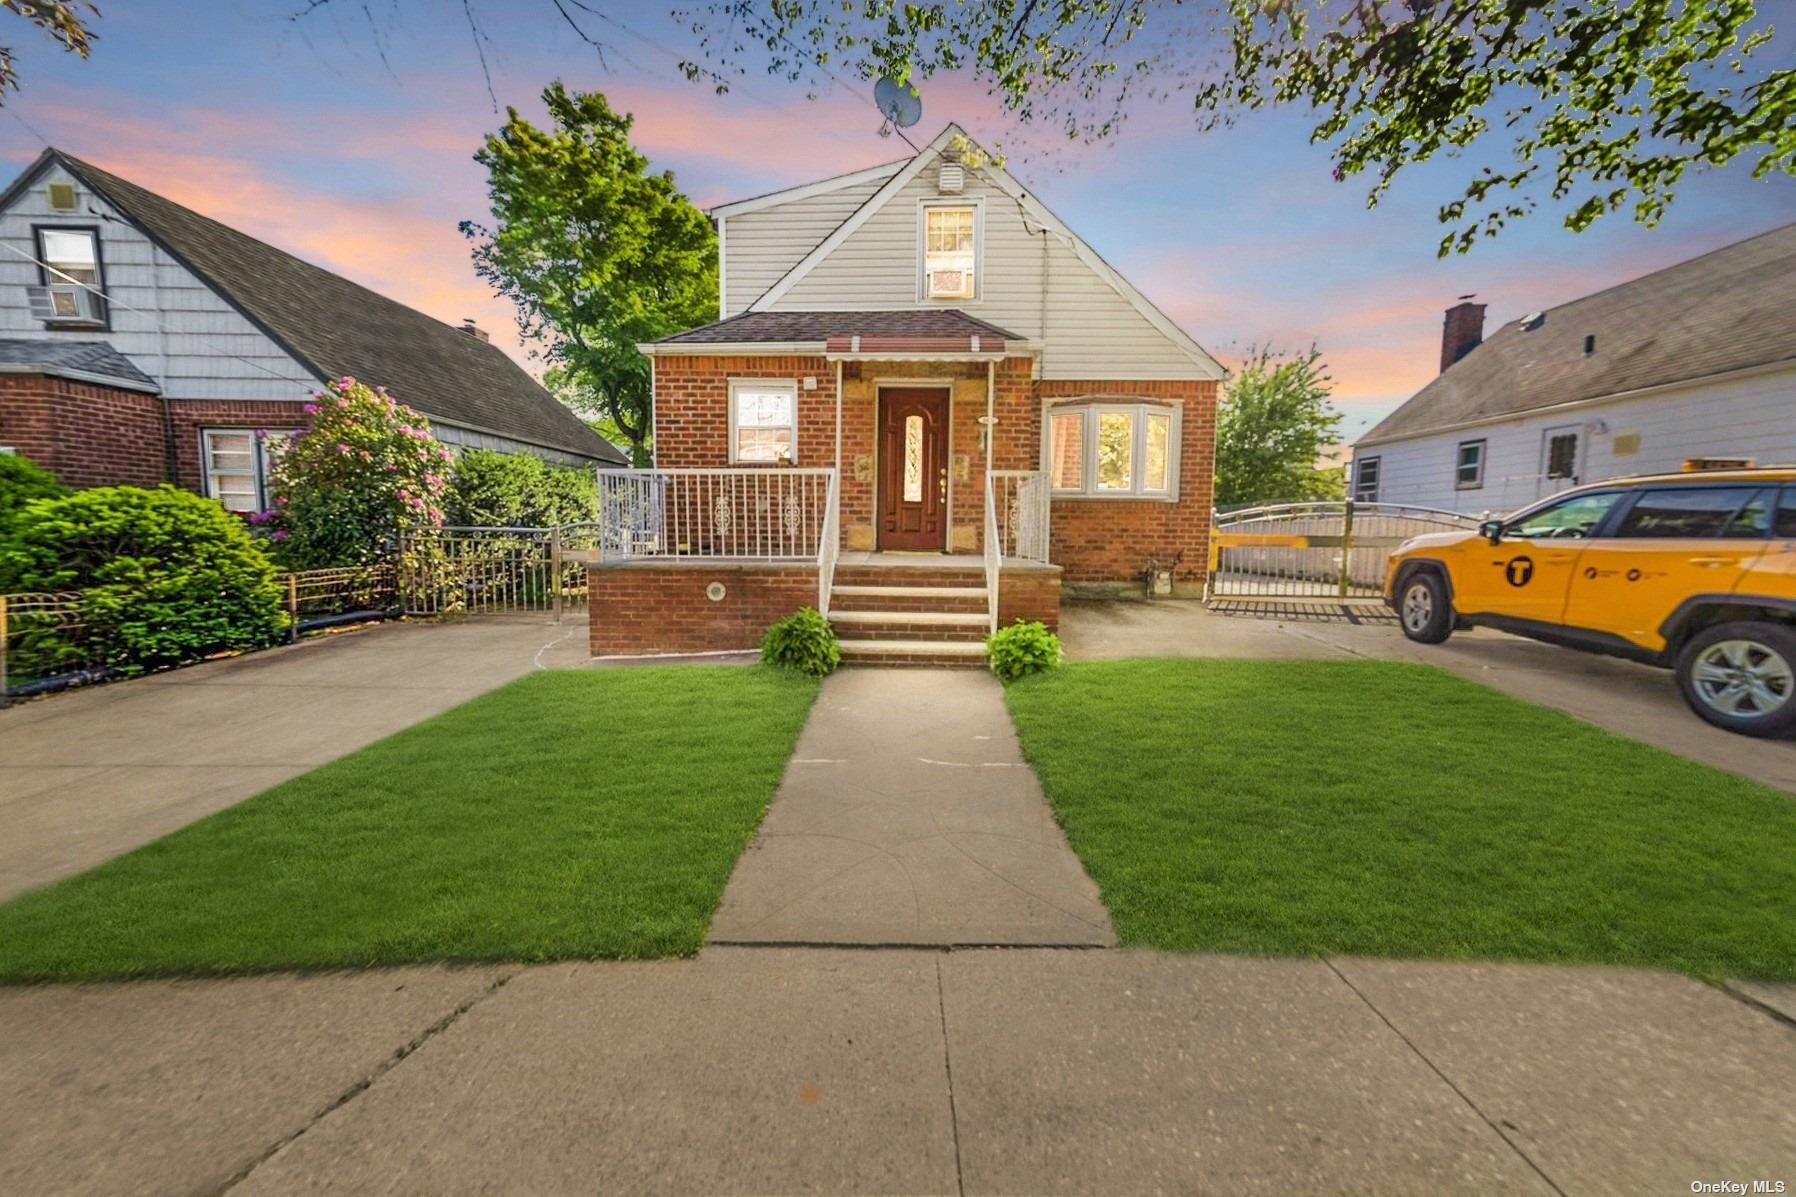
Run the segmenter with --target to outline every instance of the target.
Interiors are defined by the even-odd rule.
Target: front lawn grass
[[[1423,666],[1389,662],[1157,660],[1082,663],[1011,686],[1007,698],[1024,747],[1073,846],[1102,891],[1122,942],[1172,950],[1604,963],[1658,967],[1709,977],[1796,978],[1796,798]],[[1741,754],[1767,750],[1741,737]]]
[[[817,690],[817,682],[757,667],[645,667],[536,673],[333,762],[88,872],[0,905],[0,979],[63,979],[390,964],[405,962],[636,958],[690,953],[698,948],[730,872],[771,798]]]

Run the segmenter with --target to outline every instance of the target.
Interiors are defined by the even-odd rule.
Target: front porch
[[[848,662],[983,665],[985,637],[997,627],[1023,618],[1058,627],[1061,570],[1047,561],[1047,493],[1045,477],[1030,471],[994,471],[981,481],[980,523],[970,551],[898,551],[852,547],[843,524],[840,476],[833,468],[775,467],[604,471],[600,476],[599,536],[590,566],[591,652],[599,657],[753,651],[769,623],[803,606],[814,606],[834,624]]]

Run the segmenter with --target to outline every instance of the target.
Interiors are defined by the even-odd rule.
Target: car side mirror
[[[1479,526],[1479,532],[1490,544],[1495,545],[1501,542],[1504,525],[1502,520],[1494,519],[1482,522]]]

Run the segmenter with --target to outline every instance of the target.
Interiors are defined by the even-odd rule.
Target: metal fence
[[[135,665],[122,638],[115,633],[120,614],[116,599],[100,600],[90,591],[0,594],[0,701],[104,679],[132,671]],[[288,616],[288,640],[296,640],[301,633],[336,624],[379,619],[400,609],[394,565],[385,562],[365,566],[288,573],[278,578]]]
[[[1408,538],[1427,533],[1476,529],[1479,517],[1420,507],[1347,501],[1287,504],[1249,508],[1214,515],[1205,599],[1270,598],[1302,600],[1380,599],[1386,564],[1392,550]]]
[[[601,532],[597,522],[553,527],[451,527],[405,534],[399,543],[398,582],[405,614],[419,616],[553,612],[558,619],[567,612],[584,608],[588,594],[586,565],[596,557]]]

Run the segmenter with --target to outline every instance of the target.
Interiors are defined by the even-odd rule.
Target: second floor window
[[[923,211],[923,297],[932,300],[963,300],[975,298],[977,293],[977,248],[978,210],[972,205],[929,205]]]
[[[97,232],[93,229],[40,227],[36,231],[42,288],[32,298],[33,307],[46,324],[75,323],[86,325],[103,325],[105,321],[104,305],[97,291],[103,288]]]

